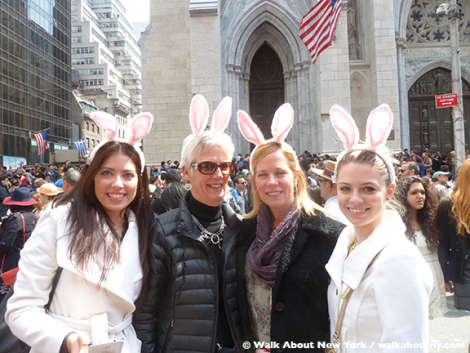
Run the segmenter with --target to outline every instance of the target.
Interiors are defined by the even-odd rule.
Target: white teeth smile
[[[125,194],[108,194],[109,197],[116,199],[122,198],[124,195]]]
[[[216,185],[209,185],[209,187],[214,188],[219,188],[223,185],[222,184],[218,184]]]
[[[348,209],[353,213],[361,213],[365,211],[367,209]]]
[[[272,196],[280,194],[282,192],[270,192],[272,193],[268,193],[266,194]]]

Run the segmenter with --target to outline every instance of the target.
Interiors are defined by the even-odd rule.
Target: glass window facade
[[[48,128],[48,142],[68,147],[71,136],[71,57],[70,14],[71,4],[70,0],[31,0],[27,2],[20,0],[1,0],[0,5],[0,93],[0,156],[5,158],[14,157],[26,158],[28,164],[43,162],[49,162],[49,152],[37,157],[36,143],[31,134]]]

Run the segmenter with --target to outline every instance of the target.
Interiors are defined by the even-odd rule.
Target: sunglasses
[[[234,163],[230,162],[226,162],[219,164],[218,164],[214,162],[207,161],[203,161],[205,162],[191,164],[191,167],[196,169],[197,170],[202,174],[207,175],[211,175],[215,173],[218,167],[219,168],[220,168],[221,173],[225,175],[229,175],[233,173],[235,169]]]
[[[405,169],[399,169],[398,172],[400,173],[404,173],[405,171]]]
[[[238,184],[246,185],[248,183],[246,182],[238,182]]]

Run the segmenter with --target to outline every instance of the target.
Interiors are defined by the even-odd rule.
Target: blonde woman
[[[470,260],[468,260],[470,256],[470,161],[468,158],[462,165],[459,170],[457,180],[454,186],[453,193],[442,200],[438,208],[437,220],[439,229],[441,234],[439,247],[438,249],[439,259],[446,284],[446,290],[450,292],[454,291],[454,306],[460,310],[470,310]]]

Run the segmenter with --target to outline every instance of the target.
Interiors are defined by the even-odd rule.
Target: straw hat
[[[31,197],[30,191],[27,188],[23,187],[19,187],[14,190],[11,197],[7,197],[3,200],[3,204],[6,205],[13,205],[26,206],[33,205],[37,204],[37,201]]]
[[[310,168],[311,171],[317,175],[326,179],[333,182],[332,177],[334,174],[336,163],[336,162],[329,160],[327,162],[324,170],[314,168]]]
[[[37,189],[38,192],[45,195],[49,196],[53,196],[58,195],[58,194],[63,192],[63,189],[54,185],[55,184],[50,183],[46,183],[46,184],[41,185],[41,187]]]

